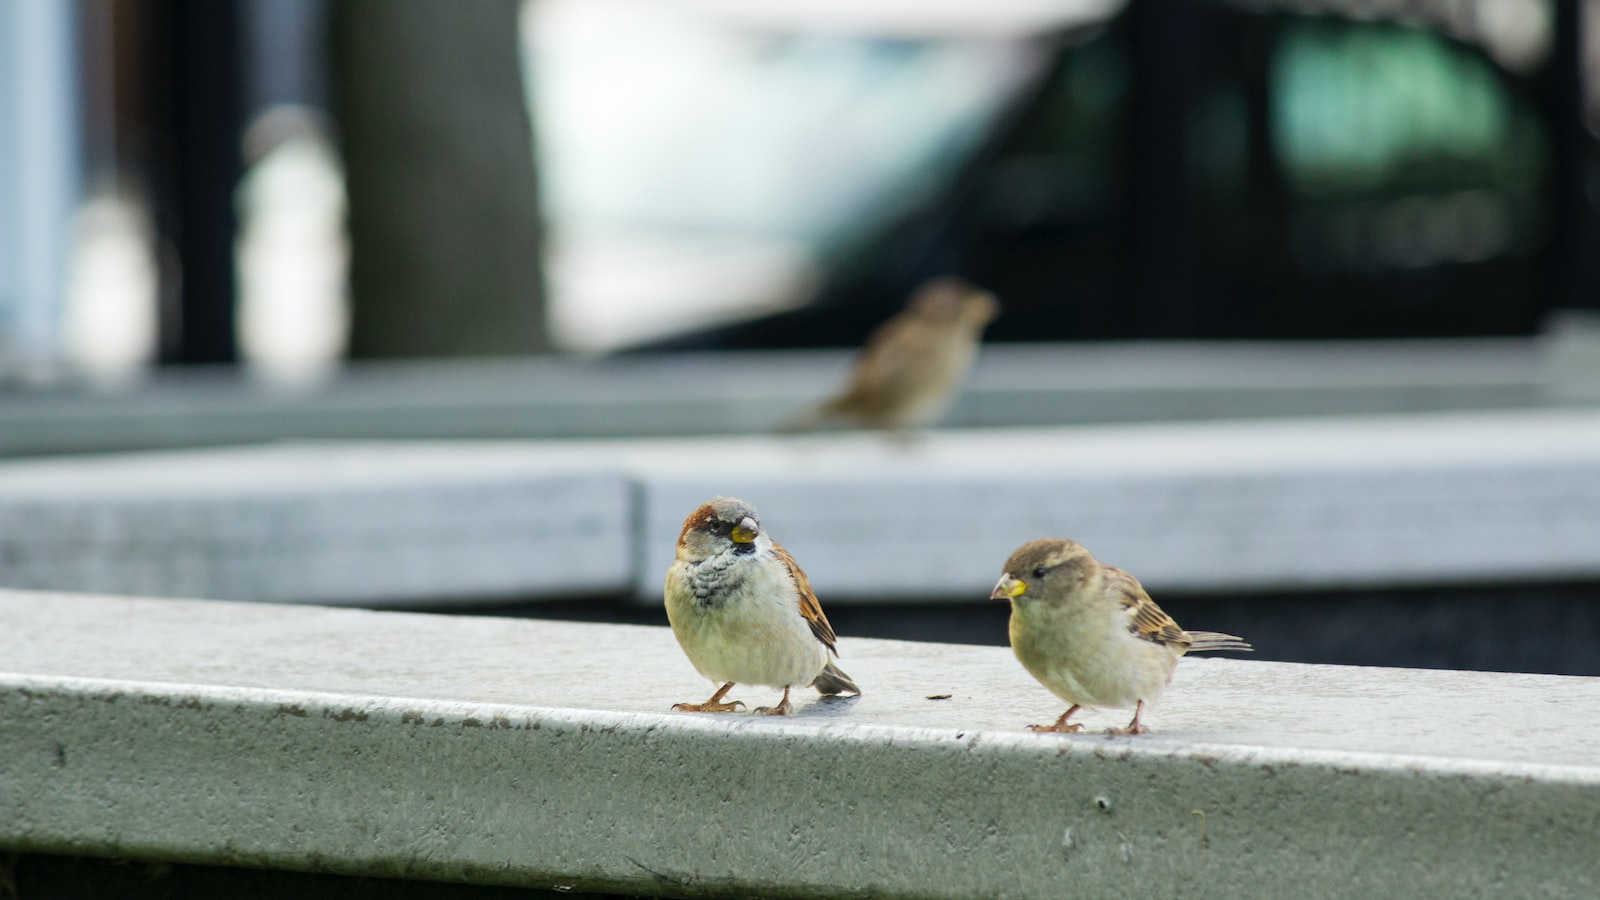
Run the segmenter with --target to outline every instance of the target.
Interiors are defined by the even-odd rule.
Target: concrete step
[[[464,455],[444,446],[301,445],[0,463],[0,585],[172,596],[359,604],[431,602],[441,597],[521,597],[531,595],[617,593],[632,584],[630,569],[613,563],[614,551],[633,542],[631,488],[624,474],[601,463],[561,464],[512,448],[480,447]]]
[[[1593,835],[1600,832],[1600,679],[1184,659],[1143,737],[1032,735],[1022,726],[1056,717],[1063,706],[1029,678],[1005,649],[840,638],[841,662],[866,692],[856,701],[802,697],[791,718],[670,713],[670,704],[709,694],[665,629],[297,607],[0,591],[0,852],[55,853],[665,896],[1184,896],[1188,897],[1385,896],[1399,884],[1418,896],[1594,897],[1600,890]],[[732,694],[752,705],[777,698],[773,690],[741,686]],[[1092,729],[1123,722],[1122,710],[1087,715]]]
[[[73,385],[37,386],[0,395],[0,457],[246,444],[285,439],[581,438],[763,433],[841,384],[853,356],[849,350],[816,351],[361,363],[348,365],[331,380],[297,386],[254,381],[231,369],[162,371],[136,383],[101,389]],[[987,346],[946,424],[955,427],[1012,426],[1239,417],[1383,414],[1595,403],[1600,397],[1571,388],[1596,382],[1600,367],[1582,356],[1600,342],[1544,338],[1355,342],[1112,343]]]
[[[1587,579],[1600,573],[1600,411],[1575,409],[936,432],[908,445],[873,435],[832,434],[786,440],[747,436],[597,441],[280,444],[248,448],[0,463],[0,586],[254,600],[433,606],[501,599],[629,594],[655,604],[683,517],[711,495],[733,494],[757,504],[771,533],[795,554],[827,602],[972,600],[986,595],[1009,551],[1031,537],[1076,537],[1108,563],[1128,568],[1155,591],[1218,592]]]

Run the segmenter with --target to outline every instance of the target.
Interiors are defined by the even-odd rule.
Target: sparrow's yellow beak
[[[999,581],[991,592],[990,599],[1013,599],[1025,592],[1028,587],[1027,583],[1015,578],[1007,572]]]
[[[735,543],[748,544],[753,542],[759,534],[759,526],[753,518],[746,516],[741,519],[732,530],[730,536]]]

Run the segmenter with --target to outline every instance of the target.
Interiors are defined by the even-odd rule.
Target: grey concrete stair
[[[1157,590],[1242,591],[1595,578],[1600,567],[1600,411],[1573,409],[938,432],[908,446],[873,435],[833,434],[786,440],[747,436],[566,442],[302,443],[219,450],[0,463],[0,586],[233,599],[433,606],[489,600],[627,594],[655,604],[683,517],[711,495],[735,494],[757,504],[770,531],[796,555],[827,602],[969,600],[985,596],[1008,552],[1028,538],[1071,536]]]
[[[253,381],[232,370],[163,371],[117,390],[58,385],[0,393],[0,457],[247,444],[283,439],[586,438],[762,433],[839,385],[853,356],[847,351],[817,351],[630,356],[604,359],[563,358],[363,363],[349,365],[330,381],[294,387]],[[987,346],[946,424],[954,427],[1038,425],[1284,416],[1389,414],[1479,409],[1518,409],[1565,403],[1596,403],[1600,367],[1586,357],[1600,341],[1578,339],[1569,328],[1556,337],[1368,342],[1115,343]]]
[[[1593,836],[1600,831],[1600,679],[1299,665],[1230,659],[1185,659],[1143,737],[1031,735],[1022,726],[1055,717],[1062,708],[1002,649],[840,638],[843,664],[866,691],[857,701],[803,698],[790,719],[670,713],[670,704],[708,693],[664,629],[211,602],[152,600],[3,591],[0,606],[0,851],[76,854],[668,896],[748,895],[1334,897],[1387,895],[1401,885],[1414,896],[1594,897],[1600,888]],[[1094,729],[1123,721],[1121,710],[1089,714]],[[733,696],[761,703],[775,692],[740,686]]]
[[[507,448],[484,447],[464,456],[445,447],[324,445],[303,444],[104,458],[73,458],[0,464],[0,584],[153,595],[370,604],[547,594],[615,593],[630,584],[629,571],[612,564],[616,548],[632,541],[630,487],[622,473],[603,465],[563,465]]]

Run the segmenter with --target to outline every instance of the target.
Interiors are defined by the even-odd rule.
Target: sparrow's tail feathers
[[[845,693],[859,695],[861,691],[849,676],[837,667],[834,662],[829,661],[825,668],[815,679],[812,684],[822,695],[834,695]]]
[[[1190,643],[1189,651],[1241,651],[1246,652],[1253,651],[1252,645],[1237,636],[1213,632],[1192,632],[1185,632],[1185,637],[1189,639]]]

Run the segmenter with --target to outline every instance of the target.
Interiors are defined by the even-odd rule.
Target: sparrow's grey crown
[[[738,498],[723,496],[719,496],[707,502],[706,506],[710,508],[717,520],[735,524],[747,516],[759,524],[759,516],[755,508],[750,504]]]
[[[730,542],[734,551],[743,556],[755,551],[755,545],[747,539],[741,540],[735,536],[739,528],[758,534],[761,530],[757,514],[753,506],[737,498],[729,497],[716,497],[697,508],[685,521],[679,543],[694,547],[700,555],[727,551]]]

